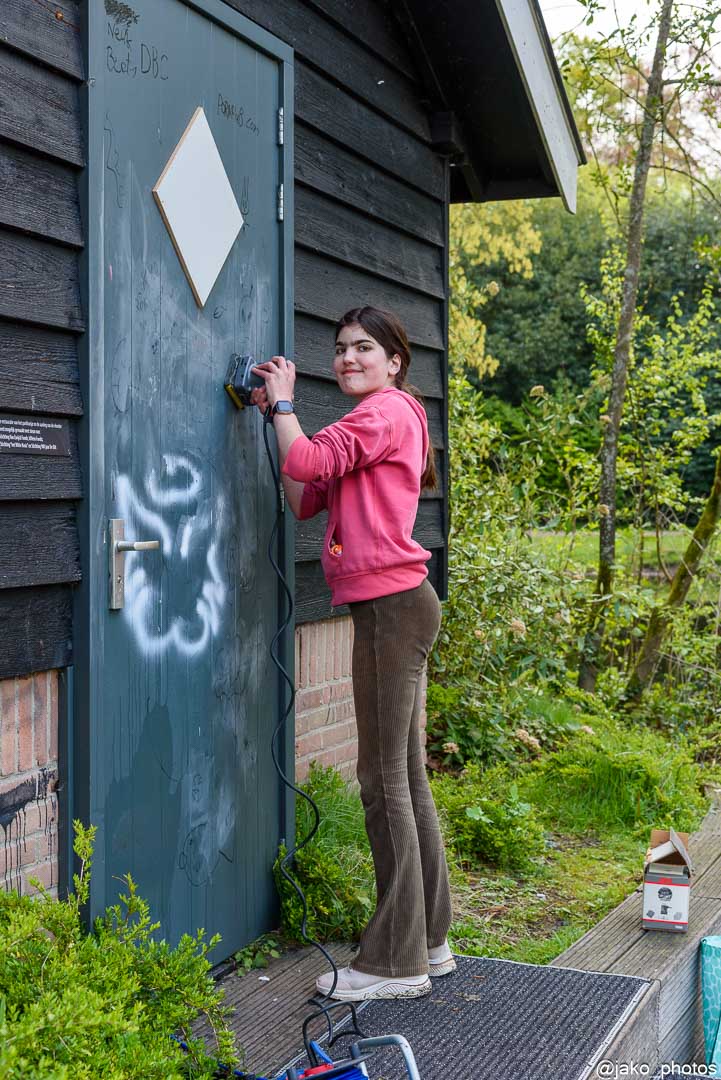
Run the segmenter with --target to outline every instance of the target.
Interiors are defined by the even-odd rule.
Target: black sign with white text
[[[0,453],[9,453],[40,454],[54,456],[71,456],[68,419],[42,418],[24,416],[16,416],[0,414]]]

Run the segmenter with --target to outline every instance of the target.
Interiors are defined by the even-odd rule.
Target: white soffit
[[[154,196],[198,305],[204,306],[243,224],[243,219],[203,108],[199,106],[193,115],[153,189]]]
[[[579,163],[576,145],[556,80],[555,73],[547,55],[542,29],[538,26],[534,0],[496,0],[497,7],[504,23],[537,125],[539,132],[548,154],[552,169],[566,208],[573,213],[576,208],[577,174]]]

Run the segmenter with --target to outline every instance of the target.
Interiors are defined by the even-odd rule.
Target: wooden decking
[[[226,1003],[235,1010],[230,1022],[236,1037],[236,1044],[243,1054],[242,1069],[271,1078],[302,1049],[302,1023],[311,1010],[307,1002],[315,990],[315,979],[329,967],[316,949],[310,947],[289,951],[265,968],[242,975],[232,972],[221,978]],[[339,967],[348,964],[354,950],[349,944],[328,947]],[[194,1030],[196,1035],[210,1036],[210,1031],[201,1024]],[[315,1030],[322,1031],[324,1025],[320,1022]]]
[[[700,942],[704,936],[721,932],[721,810],[716,802],[707,815],[700,830],[690,838],[690,852],[694,867],[692,882],[688,933],[682,934],[641,930],[641,886],[591,930],[556,958],[553,965],[584,970],[639,976],[651,980],[651,985],[632,1016],[617,1035],[605,1056],[615,1062],[649,1063],[650,1075],[662,1063],[703,1063],[703,1037],[700,995]]]

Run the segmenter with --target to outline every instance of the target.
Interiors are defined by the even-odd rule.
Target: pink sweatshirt
[[[310,437],[298,437],[292,444],[282,471],[293,479],[305,482],[299,516],[302,521],[327,508],[329,513],[321,560],[334,606],[408,590],[418,586],[429,573],[425,564],[432,554],[411,538],[417,512],[421,478],[428,449],[427,419],[423,407],[409,394],[391,386],[365,397],[349,414]]]

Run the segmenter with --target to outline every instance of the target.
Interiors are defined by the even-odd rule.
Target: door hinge
[[[278,145],[284,145],[284,110],[282,106],[278,110]]]
[[[277,217],[278,221],[284,221],[284,185],[280,184],[278,188],[277,207]]]

